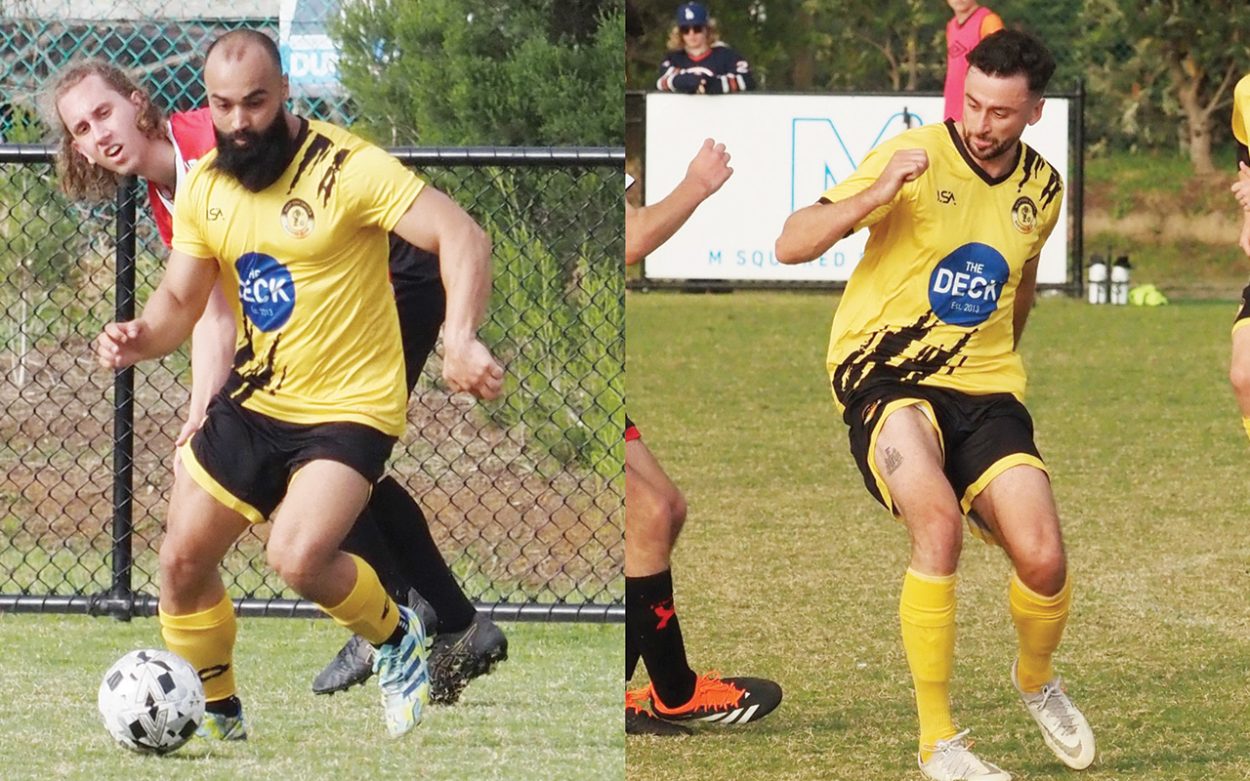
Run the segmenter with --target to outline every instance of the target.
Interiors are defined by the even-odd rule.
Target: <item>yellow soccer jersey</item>
[[[1247,131],[1247,123],[1250,119],[1250,74],[1242,77],[1235,87],[1232,120],[1232,128],[1233,134],[1237,141],[1246,146],[1250,146],[1250,135]]]
[[[176,193],[173,249],[218,262],[226,291],[235,311],[238,337],[232,377],[233,395],[247,408],[286,422],[309,424],[337,421],[359,422],[396,437],[404,428],[406,403],[403,354],[394,296],[388,279],[388,234],[424,187],[424,182],[384,151],[339,128],[318,120],[304,126],[292,164],[274,184],[259,193],[250,193],[232,177],[214,168],[216,150],[205,155]]]
[[[1057,221],[1062,197],[1062,178],[1037,152],[1022,144],[1018,160],[1008,175],[992,180],[972,161],[952,121],[904,132],[873,149],[853,175],[826,192],[822,199],[835,203],[863,191],[875,181],[897,149],[925,149],[930,166],[917,180],[905,184],[891,202],[875,210],[855,227],[871,229],[864,255],[851,275],[833,321],[827,364],[839,409],[855,391],[886,383],[925,384],[976,394],[1007,392],[1023,399],[1025,372],[1013,345],[1013,304],[1025,261],[1038,255]]]

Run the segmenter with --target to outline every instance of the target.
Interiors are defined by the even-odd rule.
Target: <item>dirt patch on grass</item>
[[[1209,177],[1190,176],[1169,189],[1131,188],[1123,182],[1112,180],[1086,183],[1084,209],[1086,234],[1115,233],[1139,241],[1155,241],[1169,243],[1190,241],[1208,244],[1235,244],[1241,228],[1241,213],[1229,189],[1236,177],[1219,173]]]
[[[425,511],[444,556],[471,586],[470,595],[488,600],[566,599],[574,603],[611,600],[623,567],[623,487],[559,466],[517,432],[490,425],[469,397],[451,395],[434,388],[419,388],[410,405],[409,428],[396,449],[391,473],[412,492]],[[14,355],[0,351],[0,370],[7,370],[0,384],[0,520],[9,549],[107,550],[111,540],[113,404],[112,374],[96,369],[86,340],[76,335],[27,353],[21,385]],[[172,475],[173,438],[180,427],[188,389],[164,364],[149,364],[136,373],[134,440],[134,515],[137,555],[158,546]],[[263,528],[239,542],[247,557],[254,560],[266,532]],[[0,571],[0,592],[29,589],[9,572]],[[275,593],[283,590],[272,573],[264,581]]]

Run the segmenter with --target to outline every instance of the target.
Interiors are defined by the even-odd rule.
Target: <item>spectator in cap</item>
[[[716,20],[710,17],[706,7],[700,3],[690,2],[678,6],[676,14],[676,24],[672,27],[667,45],[668,53],[660,66],[657,86],[658,90],[691,94],[726,94],[754,89],[755,81],[748,61],[720,40]]]

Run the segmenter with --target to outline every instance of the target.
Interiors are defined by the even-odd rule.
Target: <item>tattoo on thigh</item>
[[[887,475],[892,475],[901,465],[903,461],[903,457],[899,451],[893,447],[885,447],[885,466]]]

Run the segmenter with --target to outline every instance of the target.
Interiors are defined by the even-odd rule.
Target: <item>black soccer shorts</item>
[[[179,451],[183,464],[197,484],[224,505],[257,524],[268,518],[285,496],[290,479],[299,468],[314,460],[336,461],[354,469],[372,484],[379,480],[397,438],[357,422],[333,422],[307,425],[285,422],[244,408],[223,390],[210,401],[204,424]]]
[[[1047,471],[1035,443],[1032,419],[1023,404],[1011,394],[972,395],[948,389],[919,385],[890,384],[875,387],[853,395],[843,414],[849,428],[850,449],[872,496],[893,513],[898,514],[881,473],[876,468],[874,453],[877,435],[889,414],[908,406],[918,406],[935,427],[943,453],[944,470],[964,513],[968,514],[975,499],[994,478],[1012,466],[1029,465]],[[992,540],[990,531],[974,514],[968,518],[979,527],[979,536]]]

